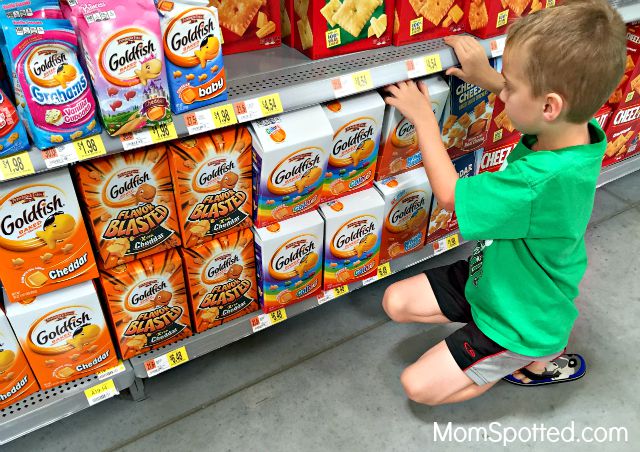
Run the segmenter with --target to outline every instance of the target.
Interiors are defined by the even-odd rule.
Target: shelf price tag
[[[233,104],[234,109],[238,122],[246,122],[260,118],[263,116],[262,110],[260,105],[258,99],[248,99],[250,100],[238,102]]]
[[[96,135],[76,141],[75,140],[72,144],[75,150],[77,157],[80,161],[104,155],[107,153],[101,136],[100,135]]]
[[[27,151],[26,151],[0,159],[0,171],[2,179],[4,180],[27,176],[35,173],[34,167]]]
[[[376,274],[368,278],[363,280],[363,286],[370,284],[386,277],[391,274],[390,263],[388,262],[378,266]]]
[[[41,154],[47,168],[50,169],[56,168],[71,163],[78,161],[78,155],[73,144],[70,143],[65,145],[52,148],[41,151]]]
[[[443,71],[442,70],[442,65],[440,55],[436,53],[428,56],[424,58],[424,63],[426,71],[426,75],[427,75]]]
[[[228,104],[224,105],[215,107],[210,110],[213,120],[214,128],[221,128],[236,124],[238,120],[235,114],[232,104]]]
[[[433,247],[434,251],[434,255],[438,255],[444,252],[457,247],[460,243],[458,234],[454,234],[434,242]]]
[[[415,78],[443,71],[440,55],[439,53],[435,53],[422,58],[415,58],[405,61],[408,78]]]
[[[500,37],[490,41],[490,48],[491,56],[494,57],[498,57],[503,55],[506,41],[506,37]]]
[[[250,319],[250,323],[253,333],[255,333],[276,324],[281,322],[287,319],[287,316],[285,308],[281,308],[276,311],[274,311],[268,314],[261,314],[257,316]]]
[[[197,111],[185,114],[184,117],[185,125],[190,135],[194,135],[215,129],[215,126],[211,110],[207,110]]]
[[[317,296],[318,304],[320,305],[346,294],[349,292],[349,285],[344,285],[322,293]]]
[[[109,379],[84,391],[84,392],[90,407],[96,404],[112,397],[119,394],[119,392],[116,387],[112,379]]]
[[[158,143],[166,141],[173,140],[178,138],[174,123],[172,121],[168,123],[160,124],[149,129],[149,132],[151,136],[152,143]]]
[[[335,97],[338,98],[351,95],[358,92],[370,90],[374,88],[373,82],[370,70],[366,70],[338,77],[332,79],[331,82]]]
[[[286,311],[285,308],[281,308],[276,311],[269,313],[269,316],[271,321],[271,325],[274,325],[283,321],[287,319]]]
[[[104,380],[118,374],[123,372],[126,370],[124,365],[122,361],[119,361],[118,365],[109,369],[97,372],[96,374],[99,380]]]
[[[261,97],[258,99],[263,116],[269,116],[281,113],[283,112],[283,108],[280,97],[279,93],[274,93],[269,95]]]
[[[165,371],[184,363],[188,361],[189,359],[185,346],[178,348],[156,358],[149,360],[145,362],[145,367],[148,377],[152,377]]]

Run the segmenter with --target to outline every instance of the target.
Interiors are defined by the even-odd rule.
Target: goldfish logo
[[[201,166],[197,168],[192,179],[192,186],[193,190],[199,193],[206,193],[214,191],[218,191],[222,188],[234,188],[237,179],[237,174],[233,171],[237,171],[238,165],[237,161],[230,156],[224,155],[222,156],[217,156],[204,162]],[[226,180],[230,178],[236,179],[235,182],[231,181],[228,184]],[[229,175],[225,180],[224,176],[233,172],[233,176]]]
[[[223,252],[211,258],[203,268],[201,275],[201,280],[206,284],[210,285],[219,283],[238,276],[238,266],[240,274],[244,266],[244,262],[241,256],[236,252]]]
[[[141,167],[129,167],[116,172],[107,179],[102,188],[101,200],[103,204],[109,207],[116,208],[131,206],[140,202],[138,190],[143,184],[149,184],[152,188],[158,184],[151,177],[150,173]],[[154,201],[151,199],[146,201],[149,202]],[[155,196],[155,188],[153,193]]]
[[[140,84],[145,85],[148,81],[159,77],[163,69],[162,63],[156,56],[160,50],[160,45],[155,35],[141,28],[132,27],[121,30],[108,38],[100,49],[98,61],[100,71],[108,82],[117,86],[128,87]]]
[[[27,336],[27,344],[35,353],[46,355],[60,354],[75,349],[84,349],[100,337],[104,326],[94,323],[101,317],[95,314],[91,309],[85,306],[67,306],[53,311],[45,315],[32,324]]]
[[[417,136],[415,132],[415,126],[409,121],[404,117],[396,126],[391,136],[391,140],[393,145],[399,148],[402,148],[417,145]]]
[[[176,66],[193,67],[200,65],[201,68],[205,68],[208,61],[214,60],[220,54],[220,41],[216,36],[218,29],[217,18],[209,8],[191,8],[173,18],[166,27],[164,35],[164,49],[166,57]]]
[[[164,278],[155,277],[146,279],[133,286],[124,298],[124,308],[128,311],[132,312],[147,311],[158,306],[166,305],[168,300],[166,300],[165,292],[169,294],[169,301],[172,297],[173,289],[169,282]]]
[[[378,219],[370,215],[363,215],[354,218],[343,224],[336,232],[330,242],[330,250],[333,255],[342,259],[347,259],[356,256],[360,258],[366,253],[374,248],[378,245],[379,239],[377,232],[379,228]]]
[[[365,160],[372,155],[376,147],[376,141],[375,132],[377,127],[376,122],[373,118],[366,117],[354,120],[346,124],[334,134],[333,147],[329,160],[329,164],[336,167],[343,167],[351,165],[356,166],[361,162]]]
[[[28,56],[26,64],[27,73],[32,82],[29,88],[33,98],[39,105],[49,105],[53,103],[61,104],[70,102],[82,95],[88,87],[88,83],[82,71],[77,71],[75,58],[71,54],[72,50],[64,44],[48,44],[35,46]]]
[[[427,217],[427,213],[425,208],[427,201],[427,193],[423,190],[418,190],[407,193],[403,196],[394,204],[385,221],[385,227],[392,232],[399,233],[407,231],[414,231],[426,225]]]
[[[312,191],[319,187],[322,176],[322,172],[321,163],[324,157],[324,150],[314,147],[308,147],[297,151],[291,154],[281,161],[274,169],[268,179],[267,183],[267,187],[270,192],[277,195],[287,195],[295,192],[300,193],[307,191]]]
[[[321,242],[315,235],[309,234],[304,234],[295,237],[283,244],[273,255],[269,265],[269,273],[272,278],[282,281],[291,280],[297,277],[303,279],[307,273],[316,270],[320,261],[319,250],[321,246]]]

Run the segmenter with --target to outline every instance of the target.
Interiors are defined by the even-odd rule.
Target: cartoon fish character
[[[147,81],[154,79],[160,76],[162,69],[162,62],[158,59],[150,59],[149,61],[143,62],[140,69],[134,70],[134,72],[139,79],[142,84],[146,86]]]
[[[300,262],[300,264],[295,267],[295,272],[297,273],[298,277],[302,278],[305,272],[310,270],[314,268],[314,267],[318,261],[318,254],[313,252],[306,255]]]
[[[358,257],[361,258],[364,253],[374,247],[377,241],[377,236],[371,233],[363,237],[358,244],[354,248]]]
[[[15,358],[15,353],[11,350],[4,350],[0,349],[0,374],[4,373],[7,370],[13,365]]]
[[[171,300],[172,298],[172,293],[168,291],[164,290],[160,290],[155,296],[153,300],[154,305],[157,306],[167,306]]]
[[[205,68],[207,61],[213,60],[217,56],[219,52],[220,47],[220,43],[218,39],[214,36],[207,36],[201,43],[200,49],[194,51],[195,56],[197,57],[200,63],[201,68]]]
[[[82,349],[89,345],[97,339],[101,332],[101,330],[99,326],[93,324],[89,324],[81,327],[77,329],[74,333],[72,338],[67,340],[67,343],[77,349]]]
[[[76,224],[74,217],[71,215],[60,212],[57,212],[46,219],[44,224],[43,231],[36,231],[36,235],[46,243],[49,249],[55,249],[57,243],[69,238],[74,232]]]
[[[63,64],[57,69],[57,73],[53,75],[53,78],[60,84],[63,89],[66,89],[68,83],[74,80],[77,75],[77,71],[75,67],[71,65],[67,64]]]
[[[362,161],[371,155],[375,147],[375,144],[373,140],[367,139],[359,145],[357,149],[351,154],[351,158],[354,166],[358,166],[358,163]]]
[[[136,192],[134,197],[138,203],[150,203],[154,200],[156,193],[156,189],[154,186],[145,183],[140,186]]]
[[[296,181],[295,183],[298,193],[302,193],[306,187],[312,186],[320,177],[322,174],[322,168],[315,167],[310,169],[302,176],[300,180]]]
[[[237,264],[233,264],[229,269],[227,272],[227,275],[226,275],[228,279],[238,279],[242,273],[244,268],[241,265]]]
[[[125,93],[124,96],[127,101],[129,101],[136,96],[136,92],[132,90]]]
[[[112,97],[118,94],[119,93],[119,89],[113,87],[109,87],[107,90],[109,97]]]
[[[122,106],[122,101],[118,100],[116,100],[109,105],[112,110],[112,111],[116,112],[115,111]]]

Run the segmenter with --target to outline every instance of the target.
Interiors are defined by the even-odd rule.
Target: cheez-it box
[[[466,18],[465,24],[467,32],[484,39],[506,33],[509,25],[519,18],[540,10],[551,4],[551,2],[544,0],[466,0],[465,16]]]
[[[0,186],[0,260],[6,263],[0,276],[10,302],[28,302],[39,295],[97,277],[97,269],[90,243],[71,178],[67,168],[3,183]]]
[[[521,134],[512,123],[506,112],[504,102],[496,95],[491,92],[488,96],[488,103],[492,108],[492,112],[488,127],[486,138],[484,145],[486,147],[492,147],[499,146],[505,143],[509,143],[515,140],[518,140]],[[496,71],[502,72],[502,57],[493,60]]]
[[[618,86],[608,100],[609,105],[613,108],[634,104],[640,99],[640,26],[637,22],[627,25],[627,54],[625,71]]]
[[[501,168],[509,154],[510,154],[518,143],[519,139],[513,140],[507,143],[477,151],[478,155],[478,174],[485,172],[498,172]]]
[[[465,4],[467,0],[395,0],[395,10],[393,44],[397,46],[441,37],[460,33],[464,31],[465,23]]]
[[[603,161],[603,166],[607,166],[626,158],[638,152],[638,134],[640,130],[640,104],[628,106],[621,106],[613,113],[608,125],[605,130],[608,142]]]

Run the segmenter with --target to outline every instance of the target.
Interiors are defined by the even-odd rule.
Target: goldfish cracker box
[[[380,251],[380,263],[385,263],[396,258],[421,249],[425,243],[432,195],[432,191],[424,169],[419,168],[412,171],[397,175],[375,183],[375,187],[380,193],[385,203],[384,221],[382,232]]]
[[[323,186],[321,202],[325,202],[363,189],[370,188],[373,184],[384,115],[385,104],[381,96],[375,91],[363,95],[337,100],[324,105],[323,109],[333,128],[333,139]]]
[[[227,87],[221,47],[221,35],[218,23],[217,9],[208,7],[208,0],[183,0],[179,1],[159,0],[157,5],[161,20],[167,77],[171,95],[171,107],[173,112],[177,114],[227,99]]]
[[[465,9],[465,3],[472,0],[395,0],[395,11],[393,44],[398,46],[460,33],[464,31],[464,25],[466,20]]]
[[[466,0],[465,21],[466,31],[480,38],[484,39],[507,33],[508,26],[520,17],[523,17],[551,5],[551,1],[541,0]]]
[[[30,146],[25,128],[20,120],[16,109],[4,92],[0,90],[0,157],[23,151],[29,150]]]
[[[249,228],[218,237],[213,240],[191,249],[181,249],[186,272],[189,299],[195,331],[201,332],[213,327],[218,326],[259,309],[257,289],[253,233]]]
[[[10,303],[6,307],[6,314],[19,340],[26,357],[40,386],[44,390],[115,366],[118,360],[93,282],[85,282],[37,297],[33,303],[27,305]]]
[[[86,206],[86,214],[89,219],[90,230],[103,267],[108,268],[174,247],[181,244],[177,211],[175,206],[174,191],[168,161],[168,154],[164,145],[158,145],[139,150],[84,162],[76,166],[77,186]]]
[[[313,107],[252,122],[251,129],[254,144],[253,161],[253,220],[257,227],[261,227],[314,210],[319,203],[322,192],[324,176],[332,145],[333,130],[321,106]]]
[[[379,261],[379,256],[384,220],[385,202],[375,189],[371,188],[321,205],[320,211],[325,220],[324,281],[323,288],[327,290],[367,278],[376,274]]]
[[[379,181],[388,177],[422,167],[422,155],[418,146],[418,138],[413,125],[394,107],[387,105],[385,110],[380,147],[377,162],[375,180]],[[449,87],[443,78],[438,75],[419,80],[428,86],[433,112],[437,121],[440,121],[449,93]]]
[[[25,301],[39,295],[97,277],[97,270],[89,239],[71,178],[66,168],[30,177],[2,183],[0,187],[0,257],[6,264],[0,276],[10,301]]]
[[[176,195],[176,200],[183,243],[186,248],[191,248],[220,235],[250,227],[252,194],[251,187],[251,159],[252,143],[250,134],[244,126],[236,126],[216,131],[209,135],[203,134],[173,141],[169,146],[170,164]]]
[[[26,358],[4,312],[0,308],[0,410],[38,391],[39,386],[28,363]]]
[[[310,297],[318,293],[322,288],[324,222],[319,213],[314,210],[303,215],[254,230],[255,242],[256,264],[259,302],[264,312],[268,313]]]
[[[172,249],[139,260],[120,265],[108,270],[100,269],[100,282],[122,359],[126,359],[169,344],[192,335],[188,304],[181,257],[176,249]]]
[[[85,60],[90,74],[106,130],[111,135],[119,135],[132,132],[144,127],[151,127],[172,121],[169,105],[169,91],[165,68],[165,63],[159,19],[153,0],[77,0],[72,9],[77,21],[76,29],[81,37]]]

